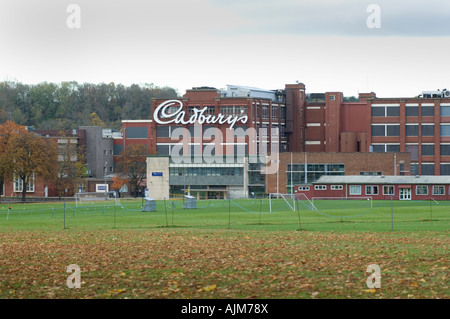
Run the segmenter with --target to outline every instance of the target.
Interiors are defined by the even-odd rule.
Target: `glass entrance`
[[[399,199],[402,200],[411,200],[411,188],[400,188],[399,191]]]

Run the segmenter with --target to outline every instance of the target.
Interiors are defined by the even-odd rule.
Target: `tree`
[[[120,193],[120,189],[125,185],[126,185],[128,180],[125,178],[121,176],[114,176],[112,179],[113,184],[112,185],[112,189],[118,190]]]
[[[97,114],[98,113],[92,112],[90,115],[91,122],[93,126],[97,126],[106,127],[105,123],[100,118]]]
[[[127,146],[124,150],[118,157],[116,168],[116,172],[120,178],[126,179],[128,185],[130,190],[130,193],[137,197],[139,191],[142,187],[143,182],[146,178],[146,161],[147,155],[150,155],[145,145],[140,144],[136,144]]]
[[[28,132],[25,127],[18,125],[11,121],[6,121],[5,123],[0,125],[0,188],[4,184],[5,180],[10,180],[13,176],[12,174],[14,163],[9,153],[10,142],[12,137],[17,134],[24,134]]]
[[[35,182],[35,176],[38,176],[44,180],[54,180],[56,174],[57,162],[58,158],[57,145],[33,133],[27,131],[12,135],[9,141],[7,149],[8,156],[13,160],[12,166],[13,178],[21,180],[22,188],[22,200],[25,201],[27,188],[30,184]]]
[[[55,177],[55,185],[57,189],[59,198],[61,198],[65,189],[75,189],[86,176],[86,167],[84,164],[84,156],[82,150],[79,149],[76,139],[61,132],[59,140],[63,140],[59,147],[58,158],[57,174]]]

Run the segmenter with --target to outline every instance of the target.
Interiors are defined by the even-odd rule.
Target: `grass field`
[[[158,201],[156,212],[141,212],[142,200],[123,200],[116,205],[112,202],[85,203],[76,208],[75,203],[0,204],[0,298],[271,298],[303,299],[320,298],[449,298],[448,273],[448,251],[450,223],[450,203],[397,201],[385,201],[369,203],[365,201],[318,201],[314,203],[316,210],[310,209],[308,202],[298,202],[293,212],[283,200],[276,200],[271,203],[272,213],[269,208],[269,201],[265,200],[233,200],[197,201],[197,209],[183,209],[182,202]],[[68,289],[66,267],[72,264],[78,265],[81,270],[81,289]],[[365,271],[370,264],[379,264],[381,272],[381,288],[368,288],[366,281],[370,274]]]

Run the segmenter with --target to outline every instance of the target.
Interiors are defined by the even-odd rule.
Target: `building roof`
[[[359,175],[351,176],[329,176],[324,175],[312,184],[450,184],[450,176],[386,176],[382,175],[372,176],[363,176]]]

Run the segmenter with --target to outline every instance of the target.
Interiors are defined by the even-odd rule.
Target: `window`
[[[378,176],[383,174],[379,171],[363,171],[359,173],[361,174],[359,175],[368,176]]]
[[[446,155],[450,155],[450,144],[441,144],[440,147],[440,154],[441,156]]]
[[[405,129],[406,136],[418,136],[419,134],[419,128],[418,124],[407,124],[406,127],[406,131]]]
[[[398,144],[389,144],[387,145],[386,146],[386,151],[389,152],[398,152],[396,153],[400,152],[400,145]]]
[[[373,151],[374,152],[385,152],[386,150],[385,145],[383,144],[374,144],[376,145],[372,145]]]
[[[400,112],[400,108],[399,105],[372,105],[371,112],[373,117],[394,117],[399,116]]]
[[[361,185],[350,185],[350,195],[361,195]]]
[[[23,190],[23,182],[21,178],[15,175],[14,176],[14,192],[22,192]],[[35,192],[35,178],[33,173],[30,177],[30,179],[27,185],[26,192]]]
[[[411,163],[410,165],[411,171],[411,175],[415,176],[418,175],[419,175],[419,164],[417,163]]]
[[[422,144],[422,155],[425,156],[430,156],[434,155],[434,144]]]
[[[372,125],[372,136],[385,136],[386,134],[386,130],[385,125]]]
[[[445,195],[445,187],[441,185],[434,185],[433,188],[433,195]]]
[[[285,120],[286,118],[286,108],[287,107],[283,106],[281,108],[281,120]]]
[[[169,155],[170,145],[157,145],[156,149],[157,153],[157,155]]]
[[[450,116],[450,106],[446,105],[442,105],[440,108],[440,115],[443,116]]]
[[[310,187],[308,186],[299,186],[298,189],[298,191],[309,191],[310,189]]]
[[[334,164],[307,164],[305,168],[305,163],[294,163],[292,164],[288,164],[286,174],[287,181],[287,185],[298,184],[296,185],[303,184],[312,183],[318,180],[321,176],[328,175],[345,175],[345,165],[333,163]]]
[[[365,188],[366,195],[378,195],[378,187],[377,185],[371,186],[373,185],[367,185]]]
[[[372,127],[372,136],[399,136],[400,134],[400,125],[398,124],[373,124]]]
[[[418,106],[406,106],[406,116],[417,116],[419,115]]]
[[[429,124],[431,125],[426,124],[422,124],[421,126],[422,130],[422,136],[434,136],[434,124]]]
[[[422,175],[434,175],[434,164],[430,163],[423,163],[422,166]]]
[[[123,149],[123,145],[115,144],[113,146],[113,151],[114,155],[120,155],[122,153]]]
[[[329,100],[331,101],[335,101],[335,95],[330,95]]]
[[[247,113],[247,107],[245,106],[221,106],[220,109],[220,113],[224,115],[239,115],[242,113]],[[210,108],[208,108],[208,112],[215,112],[215,109],[212,109],[212,107]]]
[[[263,119],[267,119],[269,118],[269,114],[268,107],[267,105],[263,105],[262,108],[262,117]]]
[[[314,190],[326,190],[327,188],[327,186],[325,185],[315,185],[314,188]]]
[[[428,195],[428,186],[424,185],[417,185],[416,188],[416,195]]]
[[[277,119],[278,117],[278,106],[274,105],[272,105],[272,119]]]
[[[286,138],[286,126],[283,124],[281,124],[280,129],[280,137],[282,138]]]
[[[395,194],[394,187],[395,186],[383,186],[383,195],[393,195]]]
[[[421,111],[421,115],[424,116],[434,116],[434,106],[423,106],[422,104]]]
[[[400,114],[400,110],[399,106],[389,106],[386,108],[386,112],[387,116],[399,116]]]
[[[387,125],[387,136],[399,136],[400,134],[400,125]]]
[[[406,152],[411,154],[411,160],[416,160],[416,162],[419,158],[419,148],[418,144],[406,144],[406,148],[405,150]]]
[[[378,107],[372,106],[371,111],[372,117],[384,117],[385,115],[385,108],[383,107]]]
[[[147,127],[127,127],[126,130],[126,138],[147,138]]]
[[[277,126],[277,124],[273,124],[271,130],[271,136],[275,138],[278,138],[279,134],[278,124]]]
[[[440,175],[450,175],[450,163],[441,163],[440,166]]]
[[[157,137],[170,137],[169,131],[170,127],[168,126],[157,126],[156,131]],[[127,135],[128,133],[128,127],[127,129]],[[128,135],[127,136],[128,138]]]
[[[450,125],[441,124],[440,127],[440,135],[443,136],[450,136]]]
[[[343,185],[331,185],[331,190],[343,190]]]

